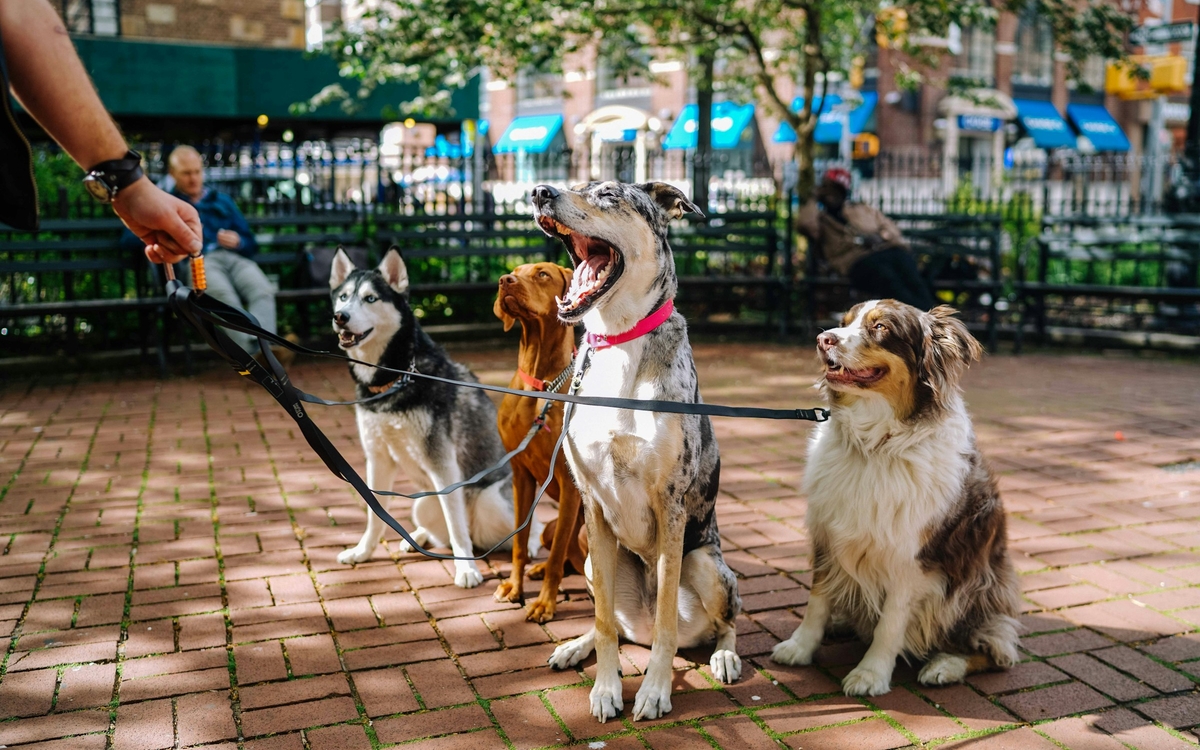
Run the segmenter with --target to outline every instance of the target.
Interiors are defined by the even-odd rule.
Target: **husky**
[[[709,417],[579,406],[570,422],[565,453],[584,502],[590,555],[585,566],[595,601],[596,621],[592,631],[558,647],[549,660],[553,668],[571,667],[596,649],[597,670],[590,698],[591,713],[602,723],[623,710],[617,636],[652,647],[649,663],[634,702],[633,719],[655,719],[671,711],[672,663],[677,649],[716,643],[709,665],[718,681],[732,682],[740,678],[741,662],[736,652],[736,619],[741,607],[736,578],[722,556],[715,511],[720,469],[718,446]],[[563,191],[544,184],[533,189],[534,217],[545,234],[563,240],[575,266],[572,283],[558,304],[559,321],[586,327],[591,364],[582,377],[580,395],[700,402],[697,375],[683,317],[672,309],[678,283],[667,235],[668,221],[699,210],[677,189],[666,183],[630,184],[598,181]]]
[[[399,384],[397,373],[354,363],[348,365],[360,400],[396,389],[391,396],[356,406],[356,419],[366,459],[366,480],[371,489],[390,490],[400,467],[420,487],[429,491],[449,486],[498,463],[505,452],[498,432],[496,407],[483,391],[416,378]],[[409,304],[407,268],[398,250],[390,249],[376,270],[357,269],[347,254],[339,248],[333,260],[330,278],[334,328],[339,346],[352,358],[398,370],[409,370],[467,382],[478,382],[469,369],[455,362],[422,330]],[[489,549],[513,530],[512,468],[505,464],[478,483],[444,495],[419,498],[412,507],[413,537],[417,544],[450,547],[456,557],[471,557],[474,548]],[[368,509],[366,530],[358,544],[340,553],[337,561],[350,565],[368,560],[382,540],[385,524]],[[478,586],[484,579],[475,560],[455,560],[455,584],[463,589]],[[530,533],[531,557],[536,555],[540,527]],[[402,552],[416,551],[406,542],[401,543]],[[386,508],[388,497],[379,498]]]

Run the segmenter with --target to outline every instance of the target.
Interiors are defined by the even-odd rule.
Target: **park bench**
[[[998,302],[1003,308],[1003,272],[1002,255],[1003,220],[997,215],[893,213],[888,215],[900,226],[923,274],[937,293],[948,292],[953,306],[959,309],[971,328],[982,335],[989,350],[994,351],[997,346],[999,317]],[[834,310],[843,310],[861,300],[851,289],[847,278],[829,273],[818,252],[809,252],[806,259],[805,275],[798,286],[805,293],[807,304],[807,323],[810,330],[829,318]]]
[[[497,279],[520,263],[546,261],[570,264],[559,242],[548,238],[525,213],[465,215],[375,215],[373,243],[379,253],[396,244],[407,261],[414,295],[461,294],[475,295],[478,305],[495,294]],[[672,224],[669,236],[676,260],[682,303],[703,307],[707,314],[736,312],[749,303],[774,313],[787,298],[775,213],[765,212],[733,212]],[[767,297],[756,298],[748,290],[766,290]]]
[[[1178,215],[1111,218],[1070,216],[1045,217],[1042,232],[1022,250],[1018,258],[1017,291],[1022,303],[1017,345],[1030,318],[1039,341],[1045,342],[1049,325],[1071,328],[1175,332],[1195,335],[1200,329],[1196,305],[1200,298],[1200,216]]]
[[[116,218],[44,221],[37,232],[24,232],[0,225],[0,327],[5,328],[5,348],[7,354],[21,354],[25,348],[21,331],[36,330],[40,335],[58,340],[69,355],[80,351],[80,334],[99,333],[100,347],[111,348],[124,334],[136,331],[136,341],[144,356],[152,338],[152,319],[160,315],[165,302],[154,287],[144,257],[122,251],[116,241],[122,225]],[[135,327],[117,324],[114,318],[119,315],[134,315],[138,321]],[[157,344],[161,361],[162,343]]]

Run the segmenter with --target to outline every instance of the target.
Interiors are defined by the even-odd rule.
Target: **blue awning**
[[[1126,152],[1130,150],[1130,142],[1110,113],[1101,105],[1070,104],[1067,108],[1068,116],[1080,132],[1089,139],[1097,151]]]
[[[818,122],[815,134],[815,141],[819,143],[840,143],[842,131],[842,113],[832,110],[843,101],[838,94],[831,94],[826,97],[815,97],[814,102],[814,112],[818,112]],[[856,135],[865,131],[878,100],[877,92],[863,92],[862,103],[848,114],[851,135]],[[794,143],[798,136],[787,122],[780,124],[773,138],[775,143]],[[793,111],[800,112],[804,105],[804,97],[797,97],[792,104]]]
[[[563,120],[562,115],[519,116],[513,120],[493,148],[494,154],[518,152],[535,153],[545,153],[562,128]]]
[[[713,103],[711,117],[712,133],[711,144],[714,149],[732,149],[740,146],[752,136],[752,132],[747,132],[747,127],[754,119],[754,104],[740,105],[727,101]],[[697,148],[698,106],[694,104],[686,105],[662,143],[663,150]]]
[[[437,135],[435,139],[435,145],[427,148],[425,154],[428,157],[443,157],[455,159],[463,157],[463,150],[460,144],[450,143],[444,135]]]
[[[1039,148],[1048,149],[1063,147],[1075,148],[1076,143],[1075,136],[1052,102],[1034,100],[1014,99],[1020,122]]]

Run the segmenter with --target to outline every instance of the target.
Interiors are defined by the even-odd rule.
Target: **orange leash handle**
[[[201,254],[190,258],[193,289],[197,292],[205,292],[207,285],[203,257]]]

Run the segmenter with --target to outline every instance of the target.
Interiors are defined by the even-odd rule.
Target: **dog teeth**
[[[554,224],[557,231],[561,234],[566,236],[570,236],[573,232],[570,228],[555,220]]]

